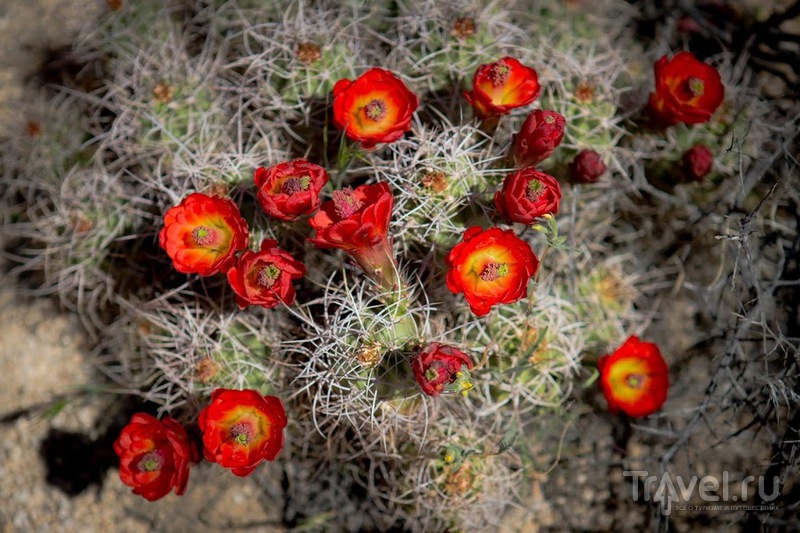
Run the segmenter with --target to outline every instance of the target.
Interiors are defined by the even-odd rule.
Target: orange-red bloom
[[[328,174],[324,168],[303,159],[296,159],[291,161],[280,163],[268,168],[258,167],[254,175],[254,181],[257,188],[257,198],[264,211],[269,215],[280,220],[291,221],[302,215],[310,214],[319,207],[320,203],[319,193],[329,179]]]
[[[388,185],[382,182],[372,185],[363,185],[353,189],[338,190],[333,192],[333,199],[322,204],[319,210],[309,221],[316,234],[310,241],[320,248],[339,248],[344,250],[356,260],[365,272],[387,289],[393,289],[399,282],[391,245],[388,239],[388,229],[391,218],[394,199]]]
[[[507,114],[513,109],[527,105],[534,101],[540,93],[540,86],[537,73],[534,69],[523,65],[516,59],[509,57],[505,57],[495,62],[479,66],[474,75],[472,91],[464,93],[467,100],[473,107],[478,117],[483,120],[493,116],[497,116]]]
[[[264,396],[254,390],[248,389],[243,390],[217,389],[212,393],[211,403],[202,410],[199,416],[199,426],[203,434],[204,454],[207,459],[231,470],[237,476],[249,476],[261,462],[274,460],[282,449],[284,440],[283,431],[287,424],[287,420],[284,408],[280,400],[274,396]]]
[[[561,143],[565,130],[566,122],[564,116],[553,111],[537,109],[530,114],[523,124],[519,132],[515,137],[509,152],[509,158],[517,168],[533,166],[551,156],[556,147]]]
[[[466,230],[462,241],[454,247],[445,260],[450,269],[447,273],[446,282],[449,289],[455,294],[463,292],[472,311],[478,316],[485,316],[494,304],[513,303],[526,296],[528,282],[535,273],[539,263],[529,244],[515,235],[513,231],[492,227],[485,231],[476,225]]]
[[[138,413],[133,415],[129,424],[124,427],[113,446],[115,452],[120,459],[120,477],[123,483],[133,488],[133,493],[152,501],[162,498],[174,488],[176,494],[181,495],[185,492],[189,474],[190,463],[197,460],[197,452],[182,426],[174,419],[167,417],[160,421],[149,414]]]
[[[295,299],[295,290],[292,284],[292,280],[299,279],[305,275],[306,269],[303,263],[295,259],[287,252],[279,248],[276,240],[266,239],[262,242],[259,252],[247,251],[239,257],[235,265],[228,270],[227,274],[228,280],[236,295],[238,306],[243,309],[249,305],[259,305],[266,308],[276,307],[281,301],[287,305],[291,305]]]
[[[693,124],[707,122],[724,99],[724,87],[716,69],[698,60],[690,52],[680,52],[671,59],[664,56],[654,64],[655,80],[655,91],[650,94],[649,107],[654,123],[663,127],[679,123]]]
[[[502,189],[495,194],[495,205],[501,217],[509,223],[516,222],[527,224],[533,223],[537,217],[541,217],[546,214],[557,214],[562,193],[559,182],[553,177],[545,173],[538,171],[531,167],[527,167],[506,176],[503,183]]]
[[[418,99],[401,80],[389,71],[373,67],[354,81],[343,79],[338,81],[333,88],[333,109],[335,126],[344,131],[349,139],[360,142],[365,149],[373,148],[377,143],[388,143],[399,139],[410,127],[410,123],[413,113],[418,107]]]
[[[659,410],[666,400],[669,386],[668,368],[657,346],[653,343],[643,342],[636,336],[632,336],[611,355],[604,355],[598,362],[601,389],[608,403],[610,412],[615,413],[621,410],[632,417],[642,417]]]
[[[164,218],[164,226],[159,235],[159,243],[171,258],[175,269],[183,273],[196,273],[202,276],[208,276],[221,272],[226,272],[235,261],[235,253],[246,248],[249,240],[248,228],[237,207],[230,199],[193,192],[178,205],[169,209]]]
[[[473,363],[469,356],[456,348],[436,342],[433,342],[417,351],[412,361],[412,371],[424,393],[430,396],[440,395],[444,390],[445,386],[456,382],[463,365],[472,370]]]

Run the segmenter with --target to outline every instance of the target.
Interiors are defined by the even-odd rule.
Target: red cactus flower
[[[361,143],[363,148],[368,149],[372,148],[378,143],[390,143],[400,138],[410,127],[411,118],[419,103],[416,95],[410,91],[402,81],[389,71],[378,68],[372,68],[355,80],[341,79],[335,85],[333,91],[333,102],[334,124],[345,132],[348,138]]]
[[[446,284],[454,294],[463,293],[473,313],[478,316],[485,316],[492,306],[498,304],[515,302],[526,296],[528,282],[535,273],[539,263],[529,244],[515,235],[513,231],[492,227],[485,231],[476,225],[466,230],[462,241],[453,248],[446,259],[446,263],[450,268],[447,273]]]
[[[659,410],[666,400],[669,386],[668,368],[656,344],[641,341],[637,336],[632,336],[611,355],[604,355],[598,362],[601,389],[607,401],[611,414],[621,410],[631,417],[642,417]]]
[[[566,122],[563,116],[553,111],[536,109],[530,114],[523,124],[519,132],[515,137],[509,152],[509,159],[517,168],[533,166],[551,156],[556,147],[561,143],[565,130]]]
[[[284,442],[283,431],[287,424],[286,413],[280,400],[274,396],[264,396],[254,390],[248,389],[243,390],[217,389],[212,393],[211,403],[200,412],[198,423],[203,434],[204,454],[207,459],[229,469],[237,476],[249,476],[263,460],[273,461],[281,451]]]
[[[507,114],[513,109],[527,105],[534,101],[540,93],[540,86],[537,73],[534,69],[524,66],[516,59],[509,57],[505,57],[497,61],[479,66],[474,75],[472,90],[464,93],[467,100],[473,107],[477,116],[484,121],[491,117]]]
[[[445,386],[456,382],[462,370],[462,366],[472,369],[473,363],[469,356],[454,347],[433,342],[416,352],[412,361],[412,370],[424,393],[430,396],[440,395],[444,391]]]
[[[717,69],[698,60],[690,52],[680,52],[671,59],[664,56],[654,64],[655,80],[655,91],[650,94],[649,110],[655,124],[664,127],[679,123],[693,124],[707,122],[724,99],[724,88]]]
[[[261,244],[260,252],[247,251],[241,255],[234,266],[229,269],[227,273],[228,280],[236,295],[236,299],[239,306],[242,310],[249,305],[259,305],[266,308],[276,307],[281,301],[287,305],[291,305],[295,299],[295,290],[292,284],[292,280],[299,279],[305,275],[306,269],[303,263],[294,259],[288,252],[278,248],[276,240],[266,239]]]
[[[257,188],[257,198],[264,211],[269,215],[280,220],[291,221],[302,215],[310,214],[319,207],[320,203],[319,193],[329,179],[328,174],[324,168],[303,159],[296,159],[291,161],[280,163],[268,168],[258,167],[254,175],[254,181]]]
[[[176,495],[181,495],[185,492],[189,474],[190,463],[198,460],[197,451],[182,426],[174,418],[167,417],[160,421],[149,414],[137,413],[123,429],[113,445],[114,451],[120,459],[120,477],[123,483],[134,488],[133,493],[141,496],[150,501],[158,500],[174,489]]]
[[[593,150],[588,149],[582,151],[577,154],[570,165],[570,175],[574,183],[596,183],[605,172],[607,168],[600,154]]]
[[[230,199],[198,193],[192,193],[177,206],[170,208],[165,215],[163,227],[159,235],[159,244],[171,258],[175,269],[183,273],[196,273],[202,276],[208,276],[221,272],[226,272],[235,261],[235,253],[246,248],[249,240],[248,228],[237,207]]]
[[[398,285],[397,269],[391,246],[388,239],[388,229],[391,218],[394,199],[388,185],[382,182],[372,185],[363,185],[356,188],[334,191],[332,200],[324,202],[318,211],[309,221],[316,234],[310,241],[320,248],[340,248],[350,254],[366,272],[383,286],[390,290]]]
[[[549,213],[553,214],[557,213],[562,192],[558,181],[553,177],[545,173],[538,171],[531,167],[527,167],[506,176],[501,190],[496,193],[494,201],[499,214],[505,220],[510,223],[517,222],[530,225],[537,218]]]
[[[696,181],[701,181],[704,177],[710,173],[713,167],[714,160],[714,156],[710,149],[703,144],[698,143],[684,153],[682,159],[684,170],[687,177]]]

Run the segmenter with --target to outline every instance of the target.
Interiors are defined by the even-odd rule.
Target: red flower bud
[[[517,168],[532,166],[551,156],[554,150],[562,142],[566,122],[563,116],[553,111],[536,109],[530,114],[523,124],[519,132],[515,137],[509,152],[509,158]]]
[[[666,400],[669,386],[668,368],[656,344],[639,341],[638,337],[632,336],[611,355],[605,355],[598,361],[598,369],[600,373],[600,386],[609,406],[609,411],[615,413],[621,410],[631,417],[642,417],[659,410]]]
[[[602,175],[606,172],[607,168],[599,153],[593,150],[582,150],[574,158],[570,166],[570,172],[573,182],[578,183],[594,183],[598,181]]]
[[[516,59],[509,57],[504,57],[496,62],[480,65],[474,74],[472,91],[463,93],[467,100],[473,107],[477,116],[482,120],[495,116],[507,114],[513,109],[530,104],[538,97],[541,88],[538,79],[537,72],[532,68],[524,66]]]
[[[447,287],[455,294],[463,292],[472,312],[478,316],[486,316],[492,306],[501,303],[513,303],[526,296],[528,282],[537,270],[539,263],[529,244],[515,235],[513,231],[492,227],[485,231],[476,225],[467,229],[463,236],[463,241],[457,244],[450,252],[446,260],[449,269],[446,278]]]
[[[464,365],[471,370],[473,366],[473,362],[465,353],[453,347],[434,342],[422,348],[415,354],[411,364],[413,372],[424,393],[430,396],[435,396],[441,394],[446,386],[455,382]]]
[[[283,431],[287,424],[286,413],[280,400],[274,396],[264,396],[254,390],[248,389],[243,390],[217,389],[212,393],[211,403],[200,412],[198,423],[203,434],[204,454],[207,459],[229,469],[237,476],[249,476],[263,460],[273,461],[281,451],[284,442]]]
[[[372,68],[354,81],[343,79],[336,83],[333,90],[333,104],[334,124],[352,140],[360,142],[365,149],[373,148],[377,143],[388,143],[399,139],[410,127],[410,123],[413,113],[418,107],[418,99],[399,78],[389,71],[378,68]]]
[[[163,227],[159,235],[159,243],[173,261],[173,265],[176,270],[183,273],[196,273],[202,276],[208,276],[221,272],[226,272],[235,261],[235,253],[246,248],[250,239],[246,223],[241,217],[238,207],[230,199],[196,193],[192,193],[177,206],[170,208],[165,215]]]
[[[535,219],[548,213],[556,214],[559,207],[559,202],[562,195],[560,185],[555,178],[531,167],[527,167],[506,176],[503,183],[502,190],[496,193],[494,201],[498,212],[505,221],[510,223],[517,222],[530,225]]]
[[[682,159],[685,173],[689,179],[699,181],[711,172],[714,160],[714,156],[710,149],[706,146],[698,143],[684,153]]]
[[[229,283],[236,294],[236,299],[239,307],[243,309],[249,305],[259,305],[266,308],[276,307],[281,301],[287,305],[291,305],[295,299],[295,290],[292,284],[292,280],[299,279],[305,275],[306,269],[302,262],[296,260],[287,252],[278,248],[277,241],[270,239],[264,239],[259,252],[246,251],[240,256],[235,265],[228,270],[227,275]]]
[[[328,174],[324,168],[303,159],[296,159],[291,161],[280,163],[269,168],[259,167],[254,173],[254,181],[257,188],[257,198],[264,211],[270,216],[286,221],[291,221],[302,215],[310,214],[319,207],[320,203],[319,193],[329,179]]]
[[[716,69],[698,60],[690,52],[680,52],[670,59],[664,56],[654,64],[655,82],[655,91],[650,94],[649,110],[655,124],[664,127],[679,123],[693,124],[707,122],[724,98],[724,87]]]
[[[167,417],[160,421],[148,414],[138,413],[133,415],[129,424],[124,427],[113,446],[115,452],[120,459],[120,477],[123,483],[133,488],[133,493],[141,496],[150,501],[158,500],[167,494],[174,488],[177,495],[182,495],[185,491],[188,480],[190,463],[197,460],[197,451],[182,426],[174,418]]]

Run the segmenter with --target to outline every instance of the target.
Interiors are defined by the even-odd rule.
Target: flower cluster
[[[321,198],[330,180],[327,169],[301,158],[254,170],[255,199],[268,216],[281,222],[280,229],[306,216],[313,234],[306,239],[319,249],[343,249],[380,288],[382,301],[399,302],[393,295],[407,289],[394,254],[390,228],[395,200],[388,183],[381,181],[329,190],[328,199]],[[179,272],[204,276],[224,273],[240,307],[292,305],[297,298],[293,283],[306,276],[306,266],[281,247],[278,239],[264,238],[257,250],[252,250],[248,227],[233,200],[194,192],[166,212],[158,240]],[[488,315],[495,306],[512,304],[525,298],[541,264],[530,243],[509,227],[470,225],[445,257],[445,285],[455,295],[463,294],[470,311],[479,318]],[[511,142],[506,159],[511,169],[493,195],[496,216],[508,225],[520,224],[553,235],[547,245],[559,248],[555,218],[563,195],[558,178],[536,167],[556,153],[568,126],[565,117],[549,109],[535,109],[529,113]],[[198,418],[203,456],[241,476],[250,475],[261,462],[274,460],[282,450],[287,417],[280,399],[250,390],[216,389]],[[366,150],[397,141],[409,131],[420,100],[396,74],[374,67],[354,80],[340,79],[333,88],[333,123],[345,137]],[[186,488],[190,463],[200,456],[184,429],[172,418],[161,420],[137,414],[115,444],[123,481],[147,499],[158,499],[174,489],[180,495]],[[601,388],[611,411],[637,417],[649,415],[663,406],[669,384],[667,367],[656,345],[631,337],[613,354],[602,357],[598,364]],[[707,120],[722,100],[723,90],[716,71],[685,53],[656,63],[656,91],[650,96],[649,109],[654,121],[664,126],[683,122],[689,124]],[[534,102],[541,91],[537,71],[513,58],[507,57],[477,67],[471,89],[463,94],[487,133],[491,133],[505,114]],[[436,396],[449,392],[465,392],[473,387],[471,371],[477,371],[470,356],[449,343],[421,341],[409,358],[410,369],[424,395]],[[592,149],[577,150],[569,165],[544,163],[556,175],[570,175],[573,183],[595,183],[608,170],[601,155]],[[712,158],[707,148],[699,144],[684,154],[683,163],[687,174],[697,180],[710,171]]]
[[[213,392],[210,404],[200,413],[199,424],[202,435],[203,452],[207,460],[218,463],[238,476],[249,476],[262,461],[274,461],[284,445],[283,430],[288,423],[282,403],[276,396],[264,396],[253,390],[218,389]],[[136,413],[122,430],[113,447],[120,460],[120,477],[123,483],[133,488],[133,493],[152,501],[160,499],[173,490],[178,496],[185,492],[189,476],[190,465],[199,461],[197,446],[190,439],[185,429],[171,416],[160,420],[146,413]]]

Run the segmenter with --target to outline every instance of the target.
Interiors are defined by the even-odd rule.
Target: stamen
[[[531,179],[528,184],[526,191],[526,198],[530,201],[536,201],[543,193],[545,188],[543,184],[539,181],[535,179]]]
[[[139,461],[136,467],[138,471],[143,473],[150,472],[154,472],[160,470],[164,460],[161,450],[154,450],[144,455]]]
[[[337,214],[341,219],[346,219],[354,213],[360,208],[361,203],[355,196],[352,189],[348,188],[333,192],[333,197],[334,207]]]
[[[232,440],[241,445],[246,445],[250,443],[255,435],[253,428],[250,423],[240,422],[231,426],[230,431]]]
[[[386,104],[383,100],[373,99],[364,107],[364,111],[366,116],[369,120],[377,122],[382,119],[386,116],[387,108]]]
[[[268,264],[261,268],[258,273],[257,280],[258,285],[266,287],[272,287],[275,283],[281,272],[279,268],[272,264]]]
[[[304,176],[302,177],[291,177],[285,180],[282,187],[282,192],[290,195],[297,192],[303,191],[308,189],[310,184],[310,176]]]
[[[507,80],[510,73],[510,67],[503,62],[499,61],[492,65],[491,70],[490,68],[489,76],[494,87],[498,87],[506,83]]]
[[[694,97],[701,96],[704,92],[704,82],[701,78],[692,77],[687,80],[687,84],[688,90],[692,95]]]
[[[489,263],[484,269],[480,276],[483,281],[493,281],[506,276],[510,270],[506,264]]]
[[[644,380],[644,376],[637,374],[631,374],[626,377],[626,384],[630,387],[638,389],[642,387]]]
[[[204,226],[199,226],[192,231],[192,236],[197,246],[205,246],[214,242],[216,236],[216,232],[212,229],[208,228]]]

